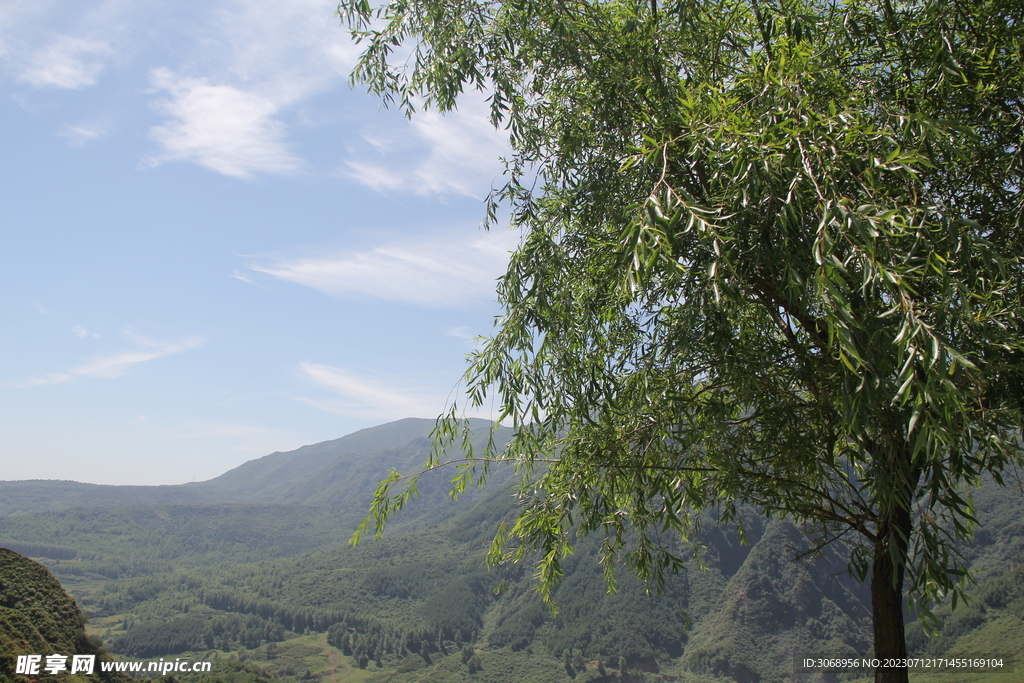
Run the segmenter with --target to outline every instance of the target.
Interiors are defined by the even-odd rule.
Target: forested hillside
[[[48,570],[42,565],[8,549],[0,548],[0,681],[28,681],[27,677],[15,673],[16,656],[21,655],[95,655],[98,661],[110,659],[105,651],[87,635],[84,628],[87,618]],[[123,674],[101,673],[98,663],[92,676],[60,674],[53,680],[110,681],[122,680]]]
[[[866,654],[871,645],[870,602],[863,586],[845,576],[842,547],[830,547],[820,557],[792,560],[807,549],[807,540],[794,526],[745,511],[749,545],[743,545],[708,519],[701,539],[703,569],[693,562],[653,595],[627,571],[618,572],[618,592],[610,593],[598,562],[599,538],[581,539],[576,553],[563,559],[564,579],[553,595],[560,611],[554,616],[539,600],[529,568],[486,569],[483,558],[496,523],[513,511],[512,487],[501,478],[457,504],[446,497],[446,476],[441,473],[421,484],[422,497],[383,539],[369,539],[353,549],[346,541],[367,506],[372,486],[357,490],[351,480],[377,479],[390,462],[405,466],[425,457],[427,445],[421,434],[395,445],[421,425],[402,420],[393,432],[385,424],[369,438],[363,434],[253,461],[205,485],[225,493],[227,500],[200,504],[92,506],[0,517],[0,544],[43,560],[92,618],[89,629],[119,655],[144,658],[191,656],[216,660],[214,675],[226,683],[284,679],[295,681],[518,681],[649,680],[769,682],[793,679],[792,656],[803,653]],[[1024,568],[1024,501],[1018,488],[985,487],[975,493],[981,528],[974,545],[964,550],[980,577],[972,605],[938,612],[944,623],[934,638],[912,625],[911,646],[918,652],[1024,652]],[[268,487],[267,502],[243,502],[258,485]],[[377,449],[355,452],[356,436]],[[338,454],[336,445],[348,439],[353,451]],[[1011,681],[983,675],[971,681]],[[307,505],[295,501],[307,491]]]

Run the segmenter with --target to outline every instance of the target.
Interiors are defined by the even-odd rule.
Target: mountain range
[[[368,501],[377,483],[392,468],[405,472],[417,470],[425,461],[430,451],[429,436],[435,424],[433,420],[409,418],[357,431],[341,438],[302,447],[288,452],[277,452],[245,463],[213,479],[177,485],[147,486],[100,485],[67,481],[43,480],[0,481],[0,516],[82,507],[224,503],[297,504],[353,507],[354,501]],[[486,420],[470,419],[469,424],[481,443],[491,425]],[[495,434],[496,441],[509,438],[510,430],[500,427]]]

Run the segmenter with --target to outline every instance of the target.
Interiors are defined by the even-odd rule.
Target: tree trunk
[[[875,657],[884,661],[906,659],[907,652],[904,623],[903,596],[903,585],[907,553],[907,544],[912,528],[912,522],[909,510],[902,509],[894,511],[893,518],[879,525],[879,536],[874,548],[871,583]],[[908,683],[908,672],[906,667],[880,666],[875,669],[875,683]],[[890,549],[895,545],[895,553]]]

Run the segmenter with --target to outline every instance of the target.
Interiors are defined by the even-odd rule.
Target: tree
[[[468,452],[456,489],[483,476],[491,459],[515,460],[524,475],[518,518],[497,530],[493,557],[516,560],[538,556],[542,592],[548,599],[575,530],[605,533],[604,559],[610,581],[616,559],[654,582],[683,562],[664,532],[691,540],[710,506],[729,524],[741,503],[802,522],[821,545],[840,538],[851,546],[850,569],[871,583],[876,655],[904,656],[904,587],[920,615],[937,599],[962,597],[964,571],[956,547],[975,523],[969,491],[987,472],[1002,484],[1002,473],[1021,461],[1024,331],[1022,320],[1022,141],[1024,137],[1024,6],[1008,0],[671,0],[395,0],[375,9],[367,0],[342,0],[339,13],[366,47],[353,77],[410,114],[420,105],[450,110],[467,87],[488,92],[493,124],[507,127],[512,147],[505,184],[493,192],[486,215],[493,225],[504,202],[524,237],[497,289],[505,310],[494,335],[471,358],[466,377],[470,403],[481,404],[493,394],[516,432],[505,451]],[[382,523],[410,497],[396,472],[381,487],[363,532]],[[442,464],[445,445],[465,434],[454,405],[440,425],[430,467]],[[875,681],[906,681],[906,670],[878,669]]]

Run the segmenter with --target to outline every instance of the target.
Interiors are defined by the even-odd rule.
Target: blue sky
[[[451,401],[475,336],[489,333],[498,310],[492,292],[518,237],[507,230],[481,231],[482,199],[499,174],[505,138],[487,124],[481,98],[467,98],[454,114],[423,113],[409,121],[346,81],[358,51],[338,23],[331,0],[90,1],[6,0],[0,7],[0,359],[0,479],[63,479],[112,484],[165,484],[207,479],[254,457],[340,436],[366,426],[409,416],[433,418]]]

